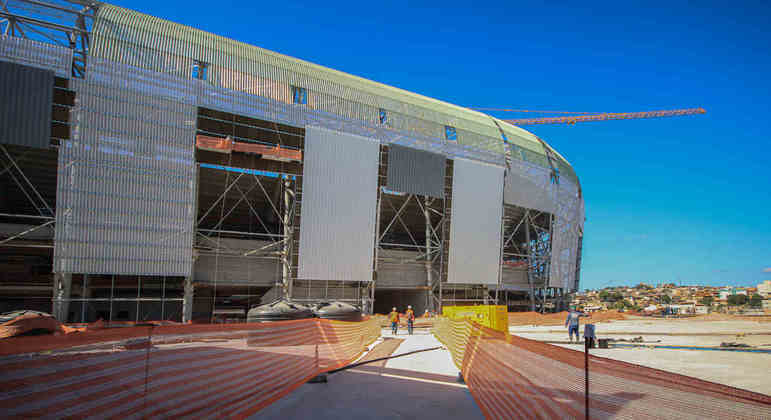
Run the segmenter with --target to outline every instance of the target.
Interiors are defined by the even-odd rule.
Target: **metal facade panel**
[[[441,155],[398,145],[389,145],[388,160],[387,188],[393,191],[443,198],[444,193],[446,158]]]
[[[555,205],[550,178],[549,171],[543,168],[532,165],[520,164],[518,165],[512,165],[510,169],[506,171],[504,179],[504,203],[507,204],[541,211],[549,213],[555,213]]]
[[[424,287],[428,286],[427,275],[425,263],[420,257],[421,252],[387,249],[380,249],[378,252],[377,289],[392,288],[409,288]]]
[[[565,288],[567,290],[573,290],[575,286],[576,268],[578,249],[579,232],[583,231],[583,201],[576,186],[567,181],[562,181],[556,189],[556,212],[552,226],[551,249],[551,257],[549,281],[549,287]]]
[[[179,100],[190,95],[178,86],[165,86],[162,91],[144,80],[155,80],[152,73],[116,65],[104,66],[97,60],[91,60],[86,80],[72,79],[71,84],[77,94],[73,115],[73,133],[71,141],[63,142],[59,150],[54,271],[99,274],[156,275],[189,276],[192,268],[192,246],[196,171],[193,146],[195,130],[196,107]]]
[[[193,278],[195,282],[222,285],[235,285],[267,287],[274,286],[281,278],[281,265],[278,259],[262,259],[234,256],[200,256],[195,260]]]
[[[526,269],[519,269],[503,267],[501,273],[501,290],[520,291],[529,291],[528,273]]]
[[[402,134],[392,137],[397,142],[412,137],[420,139],[415,143],[433,143],[432,147],[444,153],[480,159],[498,164],[503,164],[504,145],[498,128],[489,115],[344,73],[172,22],[111,5],[105,4],[99,6],[92,33],[91,55],[143,68],[189,78],[193,59],[206,63],[208,71],[207,80],[214,86],[248,93],[281,102],[284,107],[292,106],[291,85],[307,89],[307,108],[316,110],[315,116],[323,116],[329,123],[332,116],[339,123],[352,122],[367,126],[372,131],[384,130]],[[500,121],[498,122],[513,132],[510,139],[530,143],[536,142],[531,134]],[[444,126],[455,127],[458,135],[457,144],[444,139]],[[380,110],[387,113],[386,121],[380,121]]]
[[[66,78],[71,77],[71,67],[73,54],[72,49],[19,37],[0,35],[0,60],[13,62],[42,69],[51,70],[59,77]]]
[[[376,210],[379,144],[371,139],[316,127],[307,126],[305,139],[298,278],[316,280],[370,281],[372,277]]]
[[[52,71],[4,61],[0,61],[0,143],[46,149],[49,147],[51,131],[51,121],[54,75]]]
[[[460,159],[456,159],[454,163],[452,209],[448,271],[448,282],[453,283],[478,284],[497,284],[501,257],[501,232],[503,209],[503,168]]]

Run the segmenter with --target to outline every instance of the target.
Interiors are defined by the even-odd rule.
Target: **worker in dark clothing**
[[[580,317],[587,317],[588,315],[582,312],[578,312],[574,307],[571,307],[565,322],[565,326],[568,327],[569,331],[570,342],[573,343],[573,334],[575,333],[577,343],[580,342],[579,329],[579,321]]]
[[[400,321],[400,316],[398,312],[396,307],[392,307],[392,311],[389,315],[389,319],[391,323],[392,334],[395,335],[397,334],[399,321]]]
[[[411,306],[412,305],[408,305],[408,308],[405,315],[406,315],[408,328],[408,334],[411,335],[413,334],[413,329],[415,317],[414,312]]]

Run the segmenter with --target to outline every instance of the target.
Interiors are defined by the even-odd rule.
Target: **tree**
[[[666,294],[662,294],[660,298],[661,303],[666,304],[670,304],[672,300],[670,296]]]
[[[762,306],[762,296],[756,293],[752,295],[752,296],[749,300],[749,305],[752,307],[757,308]]]
[[[602,290],[599,294],[599,299],[602,301],[608,301],[608,298],[610,294],[608,291],[604,290]]]
[[[747,296],[743,294],[736,294],[728,296],[727,301],[728,305],[733,306],[738,306],[746,304],[748,300]]]
[[[700,303],[706,306],[711,306],[714,300],[713,296],[704,296],[700,301]]]

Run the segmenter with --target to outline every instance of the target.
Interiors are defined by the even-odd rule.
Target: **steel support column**
[[[186,277],[184,281],[183,310],[182,308],[182,323],[188,323],[192,321],[193,310],[194,296],[194,285],[191,277]]]
[[[54,276],[53,301],[53,316],[58,320],[63,323],[68,321],[69,307],[71,295],[72,277],[72,273],[55,273]]]

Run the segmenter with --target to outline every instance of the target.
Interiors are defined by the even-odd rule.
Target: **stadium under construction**
[[[249,307],[285,296],[297,302],[346,301],[369,313],[412,304],[418,313],[454,304],[499,303],[514,309],[560,310],[579,283],[584,206],[578,178],[567,160],[532,133],[485,114],[394,88],[141,13],[99,2],[8,0],[0,15],[0,311],[36,308],[68,322],[170,320],[243,320]]]

